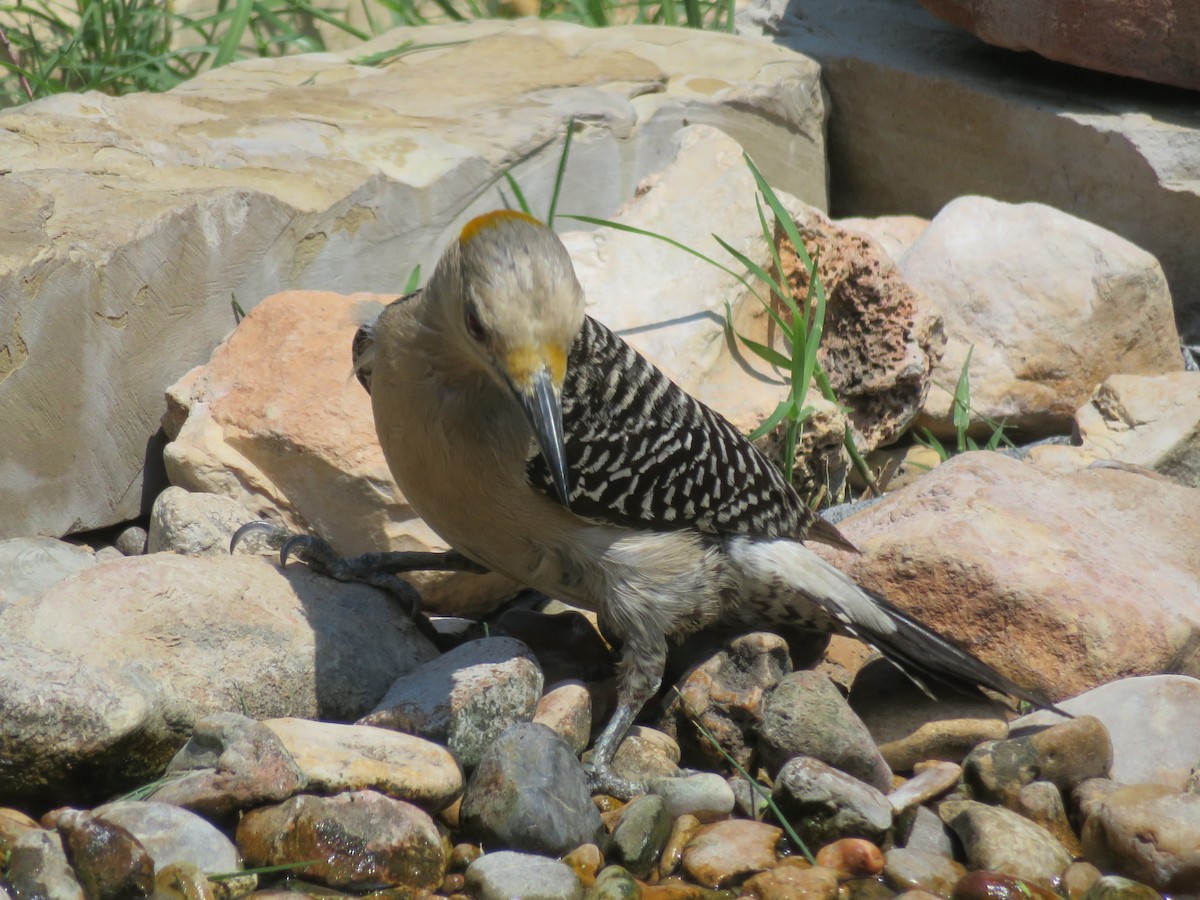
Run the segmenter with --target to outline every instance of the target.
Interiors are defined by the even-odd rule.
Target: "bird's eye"
[[[465,326],[468,333],[471,337],[477,341],[483,341],[486,336],[486,332],[476,313],[471,309],[467,309],[465,316]]]

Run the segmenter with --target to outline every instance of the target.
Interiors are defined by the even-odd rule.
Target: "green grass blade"
[[[703,29],[703,16],[700,5],[699,0],[684,0],[684,5],[687,25],[691,28],[696,29]]]
[[[410,294],[416,290],[420,283],[420,278],[421,268],[419,263],[412,270],[404,288],[404,295]]]
[[[722,248],[756,277],[770,288],[772,292],[788,303],[794,308],[794,304],[787,295],[782,286],[770,276],[768,272],[759,265],[751,260],[719,236],[713,234],[712,236]],[[770,310],[770,304],[763,303]]]
[[[232,15],[229,19],[225,33],[220,42],[217,52],[212,61],[212,68],[218,68],[227,64],[236,58],[241,43],[250,20],[254,5],[253,0],[236,0]]]
[[[953,408],[952,419],[956,434],[958,452],[964,452],[967,448],[966,436],[971,421],[969,368],[974,348],[973,343],[969,348],[958,378],[953,397]]]
[[[556,171],[555,180],[549,208],[545,222],[547,226],[552,229],[568,161],[575,125],[575,119],[573,116],[568,122],[562,151],[560,155]]]
[[[785,418],[791,416],[795,409],[795,404],[793,399],[789,397],[779,403],[773,412],[755,429],[748,435],[748,439],[752,442],[756,441],[773,431]]]
[[[533,215],[519,184],[515,178],[511,173],[511,169],[504,173],[504,177],[511,190],[518,205],[521,211],[527,215]]]

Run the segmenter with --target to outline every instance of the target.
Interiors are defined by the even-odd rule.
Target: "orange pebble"
[[[848,878],[877,875],[884,870],[885,858],[881,850],[871,842],[860,838],[843,838],[821,848],[816,857],[817,864],[836,870],[842,878]]]

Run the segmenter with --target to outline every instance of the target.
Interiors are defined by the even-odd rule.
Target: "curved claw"
[[[281,567],[286,567],[288,560],[290,554],[298,549],[305,549],[313,543],[313,537],[306,535],[292,535],[284,541],[279,550]]]
[[[233,534],[230,541],[229,551],[232,556],[237,546],[247,535],[257,532],[262,532],[268,535],[272,535],[278,527],[266,521],[259,520],[245,524],[238,528]]]

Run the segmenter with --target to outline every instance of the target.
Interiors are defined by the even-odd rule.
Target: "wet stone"
[[[184,862],[174,863],[159,870],[156,874],[154,900],[218,900],[214,882],[210,882],[203,871],[193,864]]]
[[[14,900],[84,900],[84,892],[68,862],[61,837],[56,831],[37,829],[22,829],[15,834],[9,849],[6,882]]]
[[[151,895],[154,890],[154,863],[141,843],[126,829],[116,824],[96,818],[89,813],[66,809],[56,815],[55,826],[61,835],[77,878],[89,900],[130,900]]]
[[[1096,880],[1083,896],[1083,900],[1162,900],[1161,894],[1148,886],[1120,876],[1105,876]]]
[[[673,822],[670,834],[661,855],[660,872],[664,877],[672,875],[682,863],[684,850],[701,827],[701,823],[693,816],[685,814],[679,817]]]
[[[839,894],[839,877],[837,871],[821,866],[809,868],[792,865],[782,865],[749,878],[742,888],[741,896],[755,898],[759,900],[836,900]]]
[[[783,832],[776,826],[748,820],[728,820],[702,826],[683,852],[683,866],[689,876],[706,887],[720,887],[742,876],[771,868],[777,863],[776,846]]]
[[[600,872],[594,883],[584,894],[584,900],[638,900],[641,895],[641,889],[633,874],[619,865],[610,865]]]
[[[679,772],[680,748],[670,736],[660,731],[644,726],[634,726],[619,745],[611,764],[612,771],[619,776],[635,783],[646,784],[656,778],[677,776]],[[586,763],[590,759],[590,751],[582,757]]]
[[[168,765],[166,774],[171,779],[152,795],[153,800],[189,809],[215,821],[228,820],[241,810],[281,801],[308,787],[307,778],[277,736],[261,722],[233,713],[218,713],[198,721],[189,740]]]
[[[1081,900],[1090,888],[1102,875],[1099,869],[1091,863],[1077,860],[1069,866],[1063,875],[1059,890],[1066,896],[1067,900]]]
[[[651,781],[647,786],[648,792],[662,798],[668,817],[673,819],[686,814],[694,815],[703,824],[728,817],[735,805],[734,792],[724,778],[714,773],[699,773],[684,777],[661,778]]]
[[[509,900],[513,898],[529,898],[533,900],[581,900],[584,890],[576,874],[564,863],[541,856],[509,851],[500,851],[486,854],[472,863],[466,871],[467,889],[480,900]]]
[[[206,873],[231,872],[242,868],[237,849],[229,839],[205,819],[187,810],[161,802],[121,800],[93,809],[94,816],[127,829],[142,845],[153,861],[156,871],[176,863],[190,863]]]
[[[885,863],[884,855],[877,845],[860,838],[843,838],[821,847],[815,857],[817,865],[833,869],[838,872],[840,878],[845,879],[874,876],[883,871]]]
[[[1059,900],[1058,895],[1052,891],[1033,883],[1005,873],[977,870],[969,873],[959,881],[951,895],[952,900]]]
[[[800,756],[818,759],[881,791],[891,790],[892,774],[865,725],[829,678],[815,671],[798,671],[785,676],[776,687],[767,693],[762,706],[762,720],[759,730],[759,749],[762,763],[769,771],[776,772],[790,759]]]
[[[599,848],[596,844],[589,843],[581,845],[562,857],[562,862],[570,866],[579,878],[582,885],[586,888],[591,886],[595,881],[597,875],[604,866],[605,862],[604,857]]]
[[[969,800],[947,800],[940,805],[939,812],[944,822],[959,836],[970,868],[1012,875],[1040,886],[1053,887],[1072,860],[1068,851],[1047,830],[1012,811]]]
[[[565,741],[547,726],[524,722],[507,729],[484,754],[469,781],[462,801],[461,819],[465,831],[486,846],[560,855],[584,843],[600,841],[603,830],[600,815],[592,801],[583,769]]]
[[[651,793],[637,798],[626,806],[616,827],[613,831],[608,853],[611,860],[622,866],[635,877],[644,878],[652,871],[671,833],[672,819],[662,798]]]
[[[428,814],[411,804],[371,791],[358,791],[330,797],[298,796],[273,807],[264,807],[247,813],[237,828],[237,842],[248,866],[255,867],[314,861],[311,865],[298,868],[294,874],[335,888],[360,891],[392,887],[436,889],[442,882],[446,871],[446,852],[439,830]]]
[[[1043,729],[1034,734],[981,745],[970,753],[964,763],[963,779],[982,799],[1011,805],[1021,787],[1035,780],[1049,781],[1065,793],[1086,779],[1107,776],[1112,764],[1112,745],[1103,724],[1093,716],[1085,716]]]
[[[956,861],[943,856],[919,850],[903,848],[896,848],[888,851],[883,873],[885,882],[896,891],[923,890],[941,896],[949,896],[955,885],[966,873],[966,868]]]
[[[791,821],[802,839],[810,845],[820,846],[846,836],[862,837],[877,843],[882,842],[893,822],[891,806],[884,795],[874,788],[817,760],[800,757],[788,762],[779,773],[773,796],[783,815]]]

